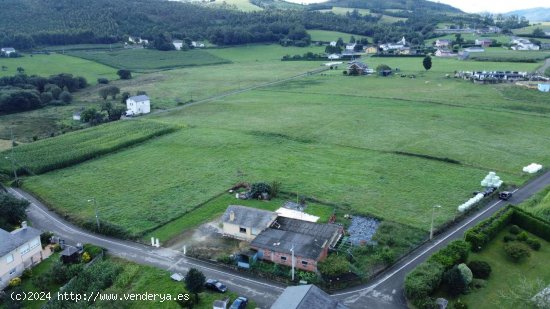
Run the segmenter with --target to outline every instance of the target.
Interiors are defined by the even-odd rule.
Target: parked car
[[[242,309],[246,308],[248,301],[249,300],[245,297],[239,296],[232,304],[229,309]]]
[[[504,191],[499,193],[499,198],[502,200],[509,200],[512,196],[513,195],[512,192]]]
[[[227,287],[223,284],[217,280],[213,279],[208,279],[205,284],[205,287],[211,290],[216,291],[221,293],[225,293],[227,291]]]

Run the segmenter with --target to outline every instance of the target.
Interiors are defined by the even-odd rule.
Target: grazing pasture
[[[422,68],[422,58],[393,58],[371,57],[363,59],[371,68],[383,63],[401,69],[399,74],[386,78],[377,76],[350,77],[342,74],[342,68],[222,98],[206,103],[146,117],[170,125],[186,125],[183,129],[142,144],[73,166],[26,179],[23,186],[42,198],[57,211],[78,220],[91,218],[94,210],[82,206],[84,197],[95,196],[103,220],[120,228],[136,238],[154,234],[166,239],[220,213],[223,202],[204,203],[240,181],[281,181],[283,191],[296,192],[336,206],[338,211],[387,219],[425,231],[429,230],[432,205],[439,204],[443,206],[436,214],[435,221],[439,225],[456,216],[456,207],[470,197],[488,171],[494,170],[509,184],[521,184],[529,178],[520,169],[531,161],[550,165],[547,155],[550,150],[549,112],[543,99],[526,102],[530,90],[507,85],[478,85],[451,77],[456,70],[533,70],[541,63],[505,63],[433,59],[433,68],[427,72]],[[318,68],[319,62],[280,62],[284,54],[301,54],[323,48],[285,48],[278,46],[251,45],[241,47],[209,50],[216,57],[231,60],[230,64],[178,69],[139,76],[123,90],[146,90],[156,106],[169,107],[178,104],[176,98],[184,102],[190,97],[194,100],[295,75]],[[138,83],[148,76],[151,82]]]
[[[111,67],[95,62],[83,59],[60,54],[49,54],[51,55],[40,54],[36,55],[24,54],[24,57],[14,58],[0,58],[0,65],[8,68],[4,70],[0,70],[0,77],[13,75],[17,74],[17,68],[22,67],[27,75],[31,75],[48,76],[61,73],[69,73],[78,76],[82,76],[86,78],[89,84],[95,85],[98,78],[118,79],[115,69]]]
[[[119,69],[128,69],[137,72],[147,72],[184,67],[208,65],[227,63],[229,62],[204,50],[174,51],[161,51],[149,49],[121,49],[123,50],[105,51],[74,50],[67,53],[73,56],[89,60]]]

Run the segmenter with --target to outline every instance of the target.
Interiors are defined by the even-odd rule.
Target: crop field
[[[495,170],[507,183],[520,184],[529,178],[520,171],[522,167],[531,162],[549,165],[550,134],[548,100],[537,92],[508,85],[478,85],[444,76],[458,70],[533,70],[541,63],[510,63],[463,61],[433,58],[433,69],[425,73],[421,58],[393,58],[371,57],[363,59],[371,68],[383,63],[400,68],[403,74],[415,74],[417,78],[385,77],[350,77],[342,75],[342,68],[268,87],[234,95],[203,104],[153,116],[155,120],[171,125],[185,125],[185,128],[143,144],[73,166],[26,179],[23,186],[38,195],[59,212],[79,218],[91,218],[93,210],[82,206],[84,197],[95,196],[102,220],[117,225],[136,237],[154,234],[166,239],[219,214],[227,201],[216,200],[196,208],[239,181],[280,181],[283,189],[338,205],[338,211],[376,216],[424,230],[428,230],[432,204],[444,206],[436,214],[436,223],[441,224],[456,215],[456,207],[470,197],[488,171]],[[149,84],[135,86],[147,91],[154,98],[187,96],[194,86],[213,94],[237,88],[236,79],[247,85],[294,75],[319,67],[317,62],[280,62],[283,54],[301,54],[312,49],[254,45],[247,47],[216,49],[210,52],[233,63],[214,67],[200,67],[158,72],[159,78]],[[174,102],[159,102],[168,106]]]
[[[123,121],[105,124],[98,128],[91,128],[69,133],[56,137],[18,146],[9,152],[0,153],[1,157],[8,156],[15,160],[20,173],[40,174],[48,171],[73,165],[89,159],[115,151],[176,130],[176,126],[168,125],[152,121],[141,120]],[[3,158],[0,164],[0,172],[9,173],[12,169],[11,162]]]
[[[71,51],[67,54],[77,57],[85,59],[116,68],[127,69],[138,72],[147,72],[170,69],[181,67],[198,66],[228,63],[228,61],[203,50],[177,51],[160,51],[148,49],[125,49],[113,51]]]
[[[486,61],[541,61],[547,58],[550,58],[550,51],[520,51],[508,50],[501,48],[486,48],[484,53],[471,53],[470,56],[471,60]]]
[[[78,76],[82,76],[86,78],[91,85],[97,83],[97,78],[102,77],[110,79],[117,79],[116,70],[111,67],[83,59],[59,54],[41,55],[31,55],[25,54],[24,57],[16,58],[0,58],[0,65],[8,68],[0,71],[0,76],[16,75],[18,67],[22,67],[28,75],[48,76],[61,73],[69,73]]]

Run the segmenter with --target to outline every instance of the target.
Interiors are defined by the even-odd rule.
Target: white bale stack
[[[458,207],[458,211],[463,212],[469,209],[475,204],[481,200],[484,196],[484,194],[483,193],[479,193],[473,197],[463,204],[459,206]]]
[[[523,168],[523,172],[530,173],[528,174],[533,174],[541,170],[542,169],[542,165],[535,163],[531,163],[531,164]]]
[[[486,187],[491,187],[498,188],[502,185],[503,181],[501,180],[499,176],[497,176],[495,172],[489,172],[489,173],[481,182],[481,186]]]

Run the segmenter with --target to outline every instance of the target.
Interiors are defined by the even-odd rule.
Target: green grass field
[[[280,59],[286,55],[304,54],[309,51],[316,53],[324,51],[324,47],[309,47],[305,48],[291,47],[284,47],[277,45],[250,45],[241,47],[213,49],[209,50],[211,54],[217,57],[230,60],[232,63],[213,66],[191,67],[157,72],[149,74],[144,74],[128,81],[122,81],[118,84],[122,91],[129,91],[133,93],[137,91],[146,91],[151,98],[152,105],[156,108],[168,108],[192,100],[196,101],[227,92],[286,78],[319,68],[320,62],[313,61],[293,62],[288,61],[284,62]],[[99,98],[95,90],[92,94],[84,92],[77,95],[77,101],[95,101]]]
[[[49,46],[39,49],[43,51],[56,52],[62,54],[69,51],[84,50],[113,50],[125,48],[123,43],[115,43],[113,44],[81,44],[65,45],[61,45]]]
[[[347,33],[339,32],[335,31],[319,30],[308,30],[307,32],[310,34],[312,41],[321,41],[325,42],[336,41],[339,39],[337,38],[342,38],[345,42],[349,42],[350,37],[353,36],[357,39],[364,37],[364,36],[355,35]],[[372,43],[372,38],[368,37],[370,43],[371,41]]]
[[[213,4],[219,6],[224,5],[233,6],[237,8],[239,10],[247,12],[264,10],[264,9],[253,4],[248,0],[217,0],[213,2]]]
[[[519,301],[514,301],[505,299],[500,295],[505,295],[511,297],[515,292],[519,295],[538,279],[543,283],[541,289],[550,284],[550,269],[547,265],[550,255],[550,243],[536,236],[529,233],[529,237],[539,240],[542,244],[540,251],[536,251],[530,250],[531,256],[521,263],[514,263],[507,257],[504,251],[502,238],[508,233],[505,229],[480,253],[470,253],[469,260],[483,260],[490,263],[492,271],[485,287],[473,291],[460,297],[462,301],[464,301],[470,306],[489,309],[494,308],[502,309],[531,308],[527,305],[525,300]],[[522,297],[532,297],[541,290],[536,289]]]
[[[550,58],[550,51],[520,51],[508,50],[501,48],[497,47],[491,48],[485,48],[485,52],[481,53],[471,53],[470,58],[474,60],[485,61],[524,61],[528,60],[535,61],[541,61],[547,58]]]
[[[485,35],[474,34],[470,33],[465,33],[467,34],[461,34],[461,36],[465,41],[472,40],[470,41],[474,41],[477,39],[489,39],[498,41],[500,43],[506,44],[510,43],[510,36],[506,35],[497,34]],[[424,42],[427,44],[431,44],[437,40],[442,39],[455,40],[456,38],[455,34],[450,34],[442,36],[435,38],[429,39]]]
[[[546,31],[550,31],[550,22],[541,22],[522,28],[518,29],[514,29],[513,32],[515,34],[532,34],[533,30],[537,28],[540,28]]]
[[[99,63],[116,68],[127,69],[138,72],[147,72],[170,69],[181,67],[197,66],[218,64],[227,63],[227,60],[217,57],[210,53],[204,50],[176,51],[160,51],[149,49],[124,49],[113,51],[71,51],[67,54]]]
[[[154,116],[156,120],[169,124],[186,125],[184,129],[144,144],[71,167],[26,179],[23,187],[35,193],[61,213],[69,213],[77,218],[91,218],[93,210],[82,206],[82,197],[96,196],[102,219],[120,226],[138,238],[152,231],[166,240],[182,231],[219,214],[228,201],[214,202],[195,208],[239,181],[281,181],[284,191],[292,191],[338,205],[338,210],[351,213],[377,216],[425,230],[429,229],[431,205],[440,204],[444,206],[436,215],[436,223],[441,224],[455,215],[456,207],[470,197],[488,171],[494,170],[508,183],[520,184],[529,178],[520,171],[522,167],[531,162],[550,164],[549,121],[550,111],[542,94],[509,85],[478,85],[444,76],[458,70],[534,70],[540,63],[505,63],[433,59],[433,68],[425,73],[421,58],[391,58],[373,57],[363,59],[371,68],[383,63],[400,68],[404,74],[415,74],[417,78],[387,77],[343,77],[342,69],[228,97],[212,102]],[[210,50],[217,57],[232,60],[231,64],[181,69],[142,75],[151,79],[149,83],[139,83],[141,77],[134,79],[136,89],[144,89],[152,96],[154,105],[175,106],[175,98],[187,98],[198,91],[202,97],[249,85],[278,79],[318,68],[319,62],[281,62],[279,58],[286,54],[302,54],[316,48],[286,48],[278,46],[253,45],[241,47]]]
[[[547,187],[546,189],[538,193],[533,197],[520,205],[523,209],[534,214],[535,215],[548,221],[550,221],[550,187]]]
[[[11,159],[14,159],[20,173],[40,174],[52,170],[66,167],[142,142],[151,138],[173,132],[178,127],[147,120],[135,120],[131,121],[121,121],[104,124],[98,128],[90,128],[47,139],[41,140],[28,144],[21,145],[8,152],[0,153],[1,157],[10,156],[10,160],[4,159],[0,161],[0,171],[7,173],[12,171]]]
[[[95,62],[71,56],[57,54],[43,55],[34,55],[24,54],[24,57],[16,58],[0,58],[0,65],[8,68],[0,72],[0,77],[4,76],[15,75],[18,67],[22,67],[28,75],[48,76],[61,73],[69,73],[78,76],[84,76],[88,81],[92,85],[97,83],[97,78],[101,77],[111,79],[118,79],[115,69],[111,67]]]

